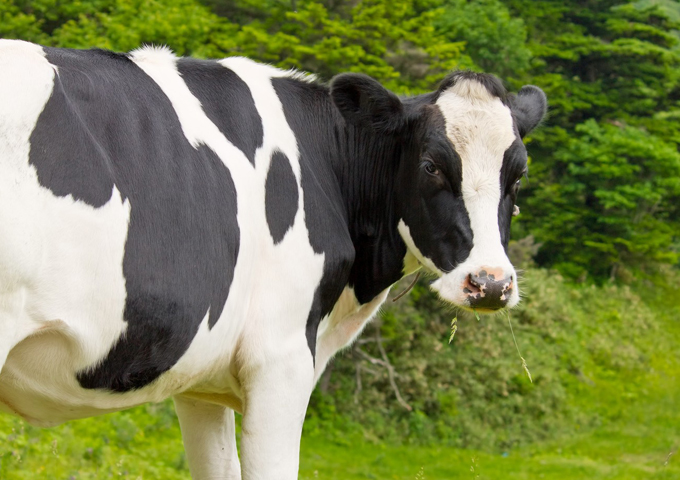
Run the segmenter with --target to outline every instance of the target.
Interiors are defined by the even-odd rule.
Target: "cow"
[[[436,277],[431,286],[445,302],[484,313],[512,307],[519,302],[517,275],[505,253],[520,180],[527,170],[527,152],[522,140],[546,115],[546,95],[536,86],[525,86],[512,96],[491,74],[453,72],[431,93],[400,99],[368,76],[354,73],[339,74],[327,85],[307,74],[282,70],[239,57],[211,60],[176,57],[168,48],[144,47],[129,53],[49,48],[17,40],[0,40],[0,273],[0,409],[43,427],[173,398],[193,479],[291,480],[297,477],[302,426],[311,391],[330,358],[358,336],[398,280],[422,268]],[[234,410],[243,414],[240,461],[236,449]]]

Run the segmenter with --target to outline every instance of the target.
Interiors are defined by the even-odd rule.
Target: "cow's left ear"
[[[512,110],[516,119],[519,132],[522,138],[532,130],[545,118],[547,111],[547,98],[544,92],[538,87],[531,85],[523,86],[512,101]]]
[[[347,122],[357,125],[368,126],[381,133],[394,133],[403,123],[403,105],[400,99],[394,94],[386,89],[378,82],[367,75],[354,73],[346,73],[335,76],[331,83],[331,97],[334,103]]]

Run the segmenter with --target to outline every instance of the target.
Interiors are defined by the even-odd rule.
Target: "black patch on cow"
[[[507,251],[509,242],[513,208],[516,203],[520,185],[518,182],[526,173],[527,169],[527,154],[526,149],[518,134],[512,145],[505,151],[500,176],[501,195],[499,203],[498,214],[498,221],[502,244]]]
[[[299,195],[297,183],[289,160],[286,155],[279,151],[275,151],[272,157],[266,181],[266,191],[265,198],[266,216],[269,229],[275,244],[282,241],[286,233],[293,225],[298,206]]]
[[[178,118],[169,100],[154,81],[125,56],[98,51],[76,51],[45,48],[47,60],[58,68],[53,92],[31,136],[30,162],[36,169],[40,183],[58,196],[71,196],[96,208],[109,201],[114,186],[130,204],[130,220],[122,267],[127,293],[124,314],[127,330],[100,363],[77,374],[81,387],[124,392],[145,387],[173,366],[189,347],[203,319],[209,314],[209,326],[213,326],[220,316],[229,293],[239,249],[236,192],[230,173],[213,151],[206,147],[193,148],[184,135]]]
[[[338,133],[327,109],[330,105],[328,91],[325,87],[288,78],[273,78],[272,83],[282,104],[286,119],[297,139],[300,154],[301,186],[304,193],[305,222],[309,233],[310,243],[315,253],[325,253],[323,277],[315,292],[313,304],[307,320],[306,333],[308,344],[313,357],[315,356],[317,330],[321,319],[330,313],[345,287],[354,259],[355,252],[349,233],[344,201],[330,160],[338,154]],[[321,118],[325,117],[325,121],[310,121],[309,113]]]
[[[243,152],[254,166],[256,149],[261,147],[263,142],[263,125],[248,85],[234,72],[215,61],[200,60],[188,58],[180,58],[177,63],[177,68],[191,92],[201,102],[203,110],[211,121],[216,125],[229,141]]]
[[[383,291],[403,276],[403,264],[407,249],[405,244],[399,236],[397,228],[398,222],[394,222],[372,235],[366,234],[358,236],[354,241],[356,249],[356,256],[349,280],[349,284],[353,287],[355,295],[360,304],[365,304],[371,301]]]

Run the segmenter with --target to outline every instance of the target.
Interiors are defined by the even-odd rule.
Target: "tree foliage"
[[[530,72],[519,79],[543,86],[550,100],[550,118],[544,128],[538,131],[531,146],[533,156],[528,187],[523,193],[527,207],[515,231],[521,234],[532,233],[542,245],[537,258],[540,265],[557,267],[570,276],[600,280],[617,277],[618,272],[651,268],[662,262],[677,264],[677,245],[680,238],[676,178],[680,175],[677,151],[678,132],[676,122],[680,89],[680,52],[675,31],[678,27],[661,9],[614,1],[570,2],[508,0],[511,10],[528,18],[530,48],[534,55]]]
[[[465,52],[481,70],[498,75],[502,78],[518,75],[528,70],[531,52],[527,44],[527,31],[522,18],[511,16],[509,9],[499,0],[482,0],[471,2],[464,0],[446,0],[442,7],[443,12],[435,22],[436,27],[449,41],[465,43]]]
[[[325,80],[345,70],[367,73],[401,94],[415,94],[431,89],[453,68],[470,68],[499,74],[515,89],[526,83],[539,84],[548,94],[551,118],[533,136],[530,151],[532,159],[530,181],[522,194],[523,212],[514,227],[516,238],[532,234],[541,247],[536,258],[540,266],[556,267],[569,276],[603,281],[629,271],[650,270],[662,263],[677,264],[680,240],[676,188],[671,180],[677,176],[677,144],[680,139],[680,52],[679,37],[680,3],[673,0],[605,1],[507,0],[400,0],[392,2],[377,0],[204,0],[95,0],[71,2],[52,0],[0,0],[0,35],[31,40],[50,45],[83,48],[94,46],[125,51],[150,43],[168,45],[179,54],[206,57],[244,55],[283,67],[312,71]]]

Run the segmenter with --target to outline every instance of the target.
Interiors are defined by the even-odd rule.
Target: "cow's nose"
[[[492,273],[488,269],[483,269],[478,272],[469,274],[464,283],[463,290],[466,295],[471,307],[486,310],[497,310],[505,307],[510,299],[514,284],[512,275],[499,279],[496,277],[503,277],[502,273]]]

